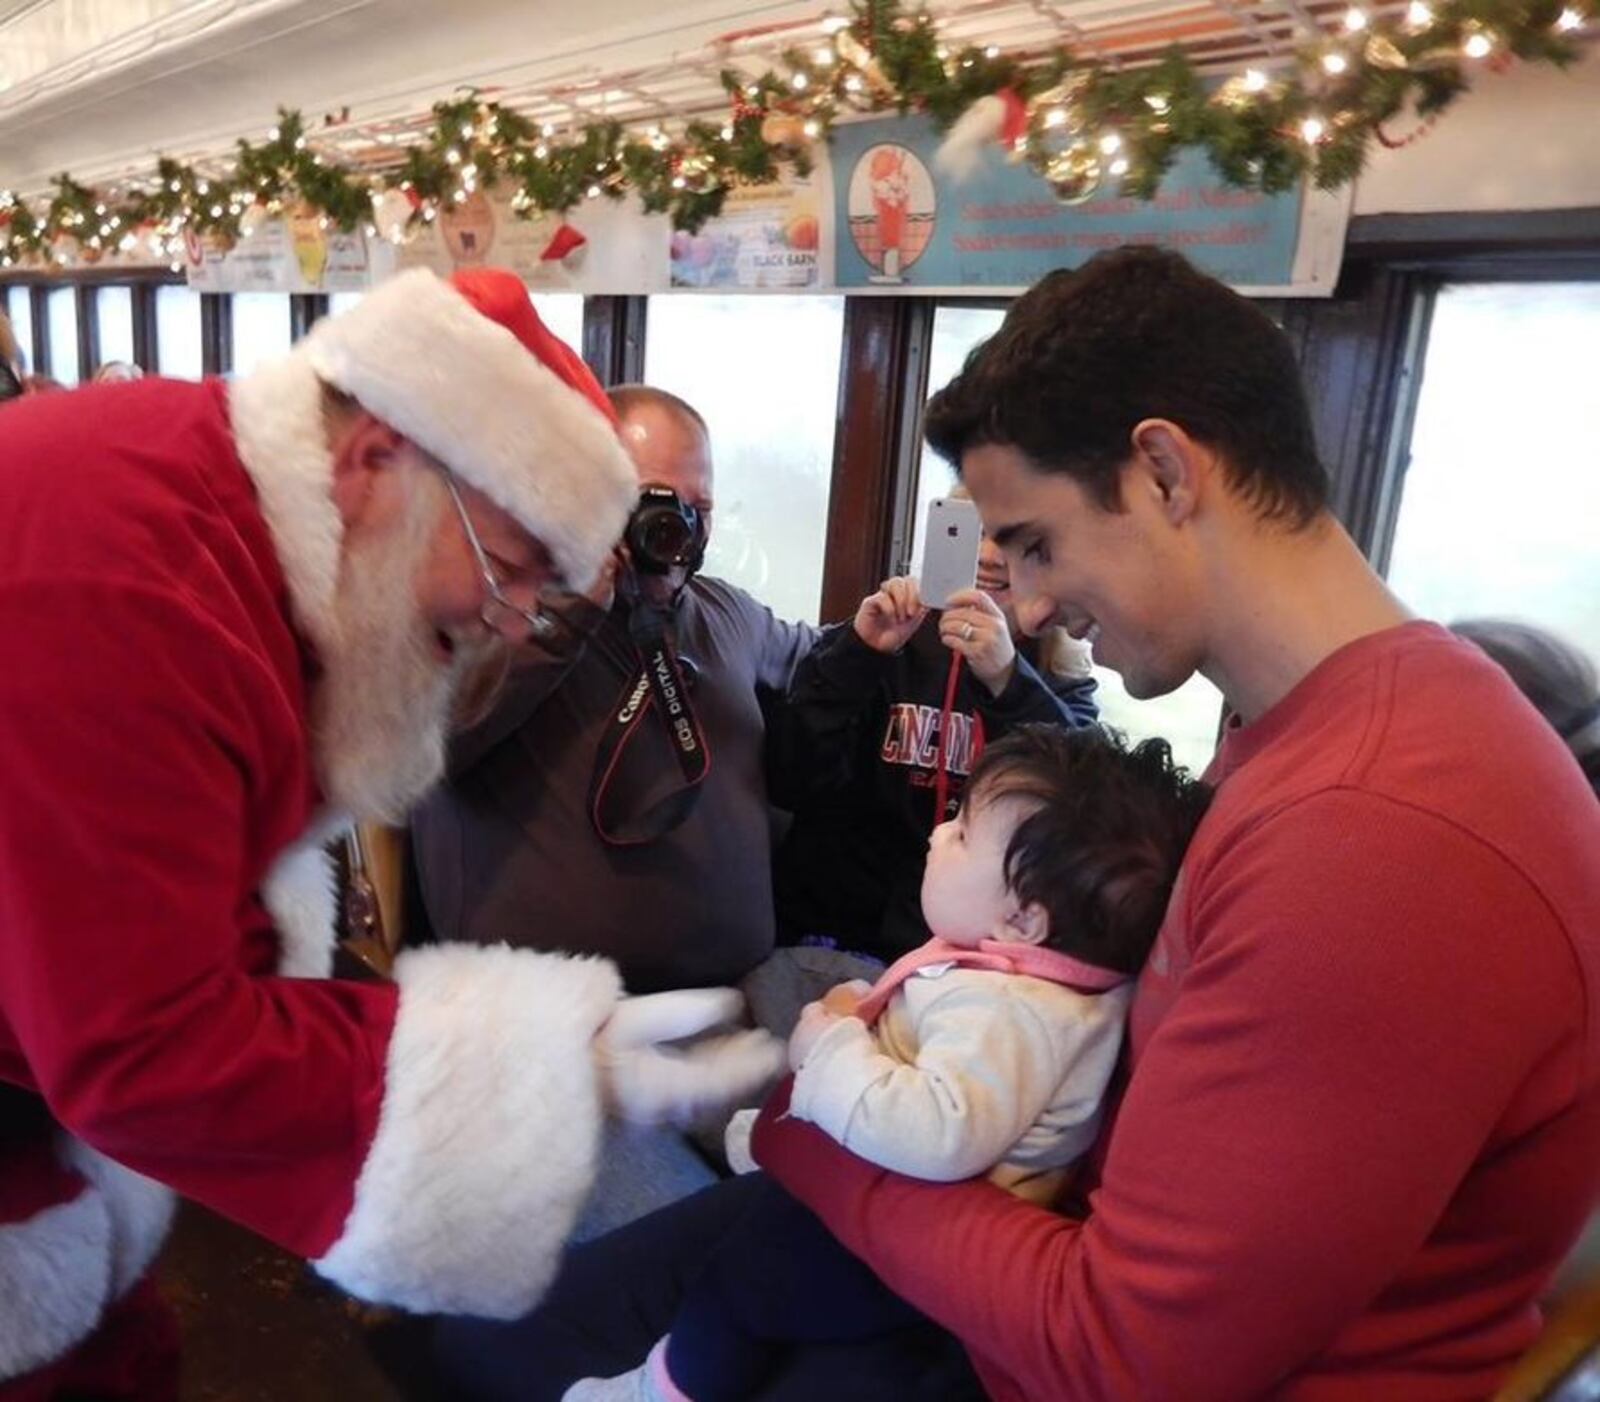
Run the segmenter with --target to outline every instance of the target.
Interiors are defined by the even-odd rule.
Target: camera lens
[[[683,558],[691,542],[691,530],[680,514],[666,509],[658,509],[641,522],[640,537],[644,552],[649,558],[661,565],[671,565]]]

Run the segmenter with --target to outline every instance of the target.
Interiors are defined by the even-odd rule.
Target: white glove
[[[743,997],[733,989],[693,989],[622,999],[592,1042],[605,1104],[612,1115],[634,1123],[689,1125],[707,1113],[746,1100],[779,1074],[785,1063],[784,1043],[762,1030],[737,1031],[680,1048],[665,1045],[737,1020],[743,1010]]]

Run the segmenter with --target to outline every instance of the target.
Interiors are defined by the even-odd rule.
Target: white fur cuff
[[[620,996],[620,979],[608,962],[507,949],[447,946],[410,952],[398,960],[399,1012],[388,1055],[386,1092],[378,1126],[342,1236],[316,1266],[326,1277],[357,1296],[414,1310],[510,1318],[530,1310],[553,1277],[564,1242],[591,1187],[602,1115],[591,1041]]]

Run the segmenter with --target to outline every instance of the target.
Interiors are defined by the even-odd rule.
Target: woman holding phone
[[[1047,722],[1071,728],[1093,724],[1097,718],[1086,648],[1058,628],[1037,639],[1021,637],[1011,607],[1009,572],[1002,552],[985,538],[979,545],[974,584],[949,594],[940,610],[925,606],[917,578],[896,576],[862,601],[853,621],[829,628],[795,672],[784,712],[771,737],[773,799],[796,817],[776,856],[774,879],[780,937],[791,943],[819,938],[889,961],[927,941],[918,898],[929,834],[957,810],[967,776],[984,746],[1023,722]]]

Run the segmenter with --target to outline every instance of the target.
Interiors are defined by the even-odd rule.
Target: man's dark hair
[[[1144,418],[1166,418],[1223,456],[1231,484],[1266,517],[1306,525],[1326,506],[1329,492],[1296,362],[1287,338],[1259,308],[1170,251],[1138,247],[1103,252],[1078,270],[1051,272],[1013,305],[998,333],[970,353],[960,374],[930,400],[924,424],[927,441],[959,471],[966,451],[987,444],[1015,447],[1040,471],[1067,473],[1106,510],[1120,510],[1119,472],[1132,453],[1131,432]]]
[[[633,409],[647,405],[652,405],[679,417],[696,428],[709,440],[709,429],[702,415],[685,400],[670,392],[653,386],[629,383],[612,387],[605,392],[620,420],[625,419]]]
[[[1005,799],[1020,800],[1034,809],[1015,829],[1005,857],[1006,886],[1023,907],[1037,902],[1048,914],[1051,929],[1045,944],[1095,965],[1132,974],[1139,972],[1158,932],[1184,853],[1210,799],[1210,790],[1174,763],[1165,740],[1147,740],[1132,749],[1118,732],[1097,727],[1069,731],[1053,725],[1025,725],[984,751],[971,775],[964,802],[984,806]]]

